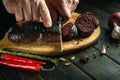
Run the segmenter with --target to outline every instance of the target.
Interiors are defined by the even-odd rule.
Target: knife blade
[[[61,27],[62,29],[62,23],[61,25],[62,21],[62,18],[59,14],[59,26],[60,38],[60,50],[62,53],[63,49],[63,45],[62,42],[63,44],[62,37],[62,32]]]
[[[60,36],[59,37],[60,49],[61,53],[63,50],[63,49],[62,45],[63,47],[62,42],[63,44],[62,37],[62,32],[61,28],[62,24],[61,25],[62,21],[62,16],[60,15],[58,16],[58,20],[55,24],[51,25],[53,26],[51,30],[54,30],[54,32],[59,33]]]

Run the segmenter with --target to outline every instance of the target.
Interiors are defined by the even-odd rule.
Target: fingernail
[[[17,16],[16,21],[23,21],[23,18],[19,17],[18,18]]]
[[[49,22],[46,22],[45,25],[45,27],[49,28],[50,27],[53,25]]]

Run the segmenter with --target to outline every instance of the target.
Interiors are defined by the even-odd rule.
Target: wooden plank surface
[[[75,55],[76,59],[73,61],[71,61],[75,64],[82,70],[88,74],[94,79],[101,80],[114,80],[112,79],[119,80],[120,78],[117,76],[120,76],[120,68],[119,64],[116,63],[112,60],[106,56],[105,55],[101,56],[99,52],[100,51],[95,50],[97,49],[92,48],[91,47],[87,53],[85,52],[87,51],[82,51],[81,54],[79,54]],[[89,56],[89,61],[86,63],[84,63],[80,62],[80,57],[84,55],[87,55],[85,54],[89,55],[91,54],[90,58]],[[96,58],[93,58],[93,55],[92,55],[95,51],[97,55],[96,54]]]
[[[116,44],[114,40],[111,39],[109,27],[108,28],[107,22],[108,18],[111,14],[112,13],[116,11],[120,11],[120,1],[118,0],[80,0],[80,3],[76,11],[79,12],[83,12],[90,11],[92,12],[99,18],[101,27],[101,34],[99,39],[95,45],[81,51],[82,50],[79,50],[73,53],[74,52],[69,52],[69,54],[58,56],[58,58],[61,57],[65,57],[66,60],[67,58],[67,62],[72,63],[68,66],[66,66],[65,67],[64,62],[60,61],[59,63],[53,71],[45,72],[46,71],[35,72],[18,69],[16,69],[0,65],[0,80],[120,80],[120,43]],[[80,57],[87,54],[88,56],[89,54],[89,59],[87,63],[84,63],[80,62]],[[106,51],[107,51],[106,55],[101,56],[100,53],[100,52],[102,45],[106,45],[107,46]],[[96,53],[96,58],[93,58],[93,53]],[[75,56],[75,60],[71,60],[72,55],[73,56]]]
[[[108,57],[112,57],[112,59],[116,60],[118,63],[120,58],[119,55],[120,49],[117,48],[119,48],[119,44],[116,44],[114,40],[112,40],[110,34],[111,36],[111,33],[109,29],[108,23],[108,19],[111,14],[107,13],[110,11],[106,9],[104,11],[104,7],[102,7],[102,6],[102,2],[101,1],[100,4],[98,5],[101,5],[101,6],[95,5],[97,4],[95,3],[99,3],[99,2],[90,2],[89,4],[89,0],[87,3],[87,4],[89,8],[90,8],[90,4],[91,3],[91,4],[97,6],[95,7],[91,6],[92,9],[90,9],[92,12],[96,13],[96,15],[102,14],[100,15],[102,16],[106,16],[102,19],[103,18],[98,18],[100,19],[101,27],[105,30],[102,30],[100,38],[97,45],[95,45],[95,49],[96,47],[99,51],[101,49],[102,45],[106,45],[107,47],[107,53],[109,54],[106,54],[110,56]],[[118,6],[119,4],[118,3],[120,2],[116,1],[118,2],[115,1],[113,2],[112,3],[112,9],[110,6],[111,10],[111,13],[115,12],[113,8],[116,8],[116,11],[120,11],[118,10],[120,9],[113,6],[114,5]],[[99,8],[96,8],[97,7]]]

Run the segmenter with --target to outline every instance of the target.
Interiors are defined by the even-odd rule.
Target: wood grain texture
[[[117,76],[120,76],[120,68],[119,64],[116,63],[112,60],[108,58],[110,57],[104,56],[106,55],[100,56],[100,52],[93,48],[88,48],[90,49],[86,49],[90,51],[87,51],[89,52],[83,51],[82,50],[80,55],[79,53],[75,55],[76,59],[71,61],[73,63],[78,67],[84,72],[90,76],[92,78],[96,80],[115,80],[113,79],[118,80],[120,79],[120,77]],[[84,63],[80,61],[80,57],[84,55],[92,55],[88,57],[90,58],[89,59],[87,63]],[[93,53],[96,52],[96,58],[93,58]],[[70,57],[67,58],[70,60]]]
[[[8,48],[14,50],[28,52],[41,55],[58,55],[66,53],[69,51],[72,51],[78,49],[83,49],[94,44],[97,40],[98,39],[100,34],[100,30],[101,30],[99,26],[95,29],[94,30],[94,31],[89,37],[80,39],[74,39],[70,41],[64,42],[63,43],[63,52],[60,52],[60,46],[59,42],[53,43],[41,43],[37,44],[39,43],[25,44],[17,44],[13,43],[8,40],[8,34],[7,32],[3,40],[0,41],[0,46],[1,50],[3,48]],[[68,22],[70,22],[74,23],[77,17],[77,16],[81,15],[77,13],[72,13],[72,17],[71,18]]]
[[[108,17],[115,11],[119,11],[120,9],[120,0],[80,0],[80,3],[77,9],[77,12],[81,13],[84,12],[89,11],[96,15],[100,21],[101,33],[97,42],[92,46],[83,50],[79,50],[74,52],[69,51],[69,54],[59,56],[56,58],[63,57],[68,61],[66,62],[72,63],[68,66],[65,66],[63,61],[60,61],[54,70],[48,72],[44,71],[35,72],[31,71],[21,70],[23,69],[17,69],[1,65],[0,66],[0,80],[120,80],[120,43],[117,43],[113,40],[111,40],[110,35],[109,26],[108,28],[107,21]],[[89,62],[85,63],[80,62],[80,57],[87,54],[91,55],[90,56]],[[101,56],[100,53],[100,52],[102,45],[106,45],[108,47],[106,48],[107,52],[106,55]],[[93,53],[96,52],[96,58],[93,58]],[[75,56],[75,60],[71,60],[72,55],[73,56]]]

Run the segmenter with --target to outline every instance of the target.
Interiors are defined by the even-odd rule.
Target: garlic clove
[[[105,55],[106,53],[106,46],[104,45],[102,45],[101,50],[101,55]]]
[[[113,39],[115,39],[120,40],[120,28],[115,22],[114,25],[114,29],[112,31],[111,35]]]

